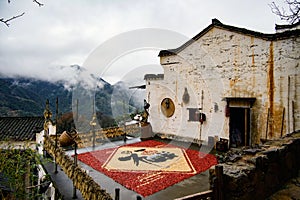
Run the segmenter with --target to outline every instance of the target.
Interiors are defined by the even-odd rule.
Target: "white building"
[[[176,49],[162,50],[159,54],[160,62],[165,74],[145,74],[147,100],[150,104],[149,113],[149,120],[155,133],[159,133],[168,136],[176,136],[195,139],[207,140],[209,136],[216,136],[229,139],[232,145],[252,145],[260,143],[260,139],[272,139],[300,129],[300,77],[299,73],[300,47],[299,26],[282,27],[286,29],[273,34],[266,34],[224,24],[214,18],[211,24],[193,38]],[[239,129],[240,137],[234,137],[232,132],[234,128]],[[200,113],[204,113],[206,118],[199,122]],[[239,144],[233,140],[240,138]]]

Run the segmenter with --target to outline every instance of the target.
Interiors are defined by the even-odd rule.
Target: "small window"
[[[161,110],[163,114],[167,117],[169,117],[173,116],[173,115],[175,111],[175,106],[173,102],[170,98],[166,98],[162,100],[161,105]]]
[[[199,121],[200,117],[200,112],[198,108],[188,108],[189,114],[189,120],[187,121]]]
[[[199,111],[199,108],[188,108],[189,114],[189,118],[188,122],[189,121],[201,122],[201,125],[205,120],[206,122],[206,117],[205,113],[202,113],[200,109]]]

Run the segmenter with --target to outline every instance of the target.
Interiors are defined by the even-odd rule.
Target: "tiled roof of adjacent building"
[[[272,41],[284,39],[291,37],[299,37],[300,33],[299,29],[294,30],[290,30],[282,32],[280,32],[272,34],[267,34],[250,30],[243,28],[233,26],[224,24],[222,23],[217,19],[212,19],[212,23],[191,39],[179,47],[174,49],[162,50],[160,51],[158,56],[162,57],[165,56],[175,55],[196,41],[204,35],[213,28],[215,27],[233,32],[243,34],[270,41]]]
[[[298,22],[293,24],[289,24],[281,25],[275,24],[275,29],[276,31],[282,29],[292,29],[297,27],[300,26],[300,21],[298,21]]]
[[[45,117],[0,117],[0,140],[13,140],[18,141],[31,140],[35,140],[35,134],[40,131],[43,130],[44,118]]]
[[[155,79],[163,79],[164,78],[164,74],[147,74],[144,76],[144,80]]]

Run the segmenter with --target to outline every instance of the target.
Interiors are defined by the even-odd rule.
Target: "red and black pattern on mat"
[[[136,192],[141,195],[145,197],[151,195],[179,182],[202,172],[217,164],[217,160],[216,157],[210,154],[206,154],[195,150],[188,149],[184,149],[186,158],[193,169],[193,172],[163,171],[156,170],[154,171],[150,169],[140,171],[134,170],[130,171],[126,170],[112,170],[105,168],[105,164],[113,157],[113,155],[117,148],[109,148],[111,149],[98,150],[90,152],[84,153],[78,155],[78,159],[82,162],[90,166],[96,170],[110,177],[125,187]],[[167,148],[172,147],[181,148],[176,146],[170,145],[157,141],[151,140],[141,142],[122,146],[123,147],[138,147],[145,148],[149,147],[162,148]]]

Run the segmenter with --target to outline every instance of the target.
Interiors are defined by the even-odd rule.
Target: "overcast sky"
[[[200,0],[84,0],[38,0],[45,5],[41,8],[31,0],[24,0],[20,1],[12,0],[10,4],[5,0],[0,0],[0,18],[7,18],[26,12],[23,16],[10,22],[10,28],[0,22],[0,74],[10,76],[17,75],[33,77],[50,80],[72,79],[74,68],[68,67],[75,64],[83,66],[86,60],[97,47],[114,37],[126,32],[144,28],[153,28],[173,31],[190,38],[198,33],[211,23],[212,18],[218,18],[222,23],[250,29],[261,32],[270,33],[274,32],[275,23],[282,24],[279,18],[271,12],[269,5],[272,1],[268,0],[212,0],[208,1]],[[159,49],[146,49],[141,52],[137,51],[128,53],[111,62],[112,70],[106,70],[103,78],[113,83],[122,77],[126,77],[129,72],[122,73],[123,69],[128,69],[136,75],[143,77],[144,70],[140,74],[131,67],[147,66],[158,65],[159,60],[157,56]],[[276,1],[281,6],[283,1]],[[178,41],[179,46],[184,41]]]

